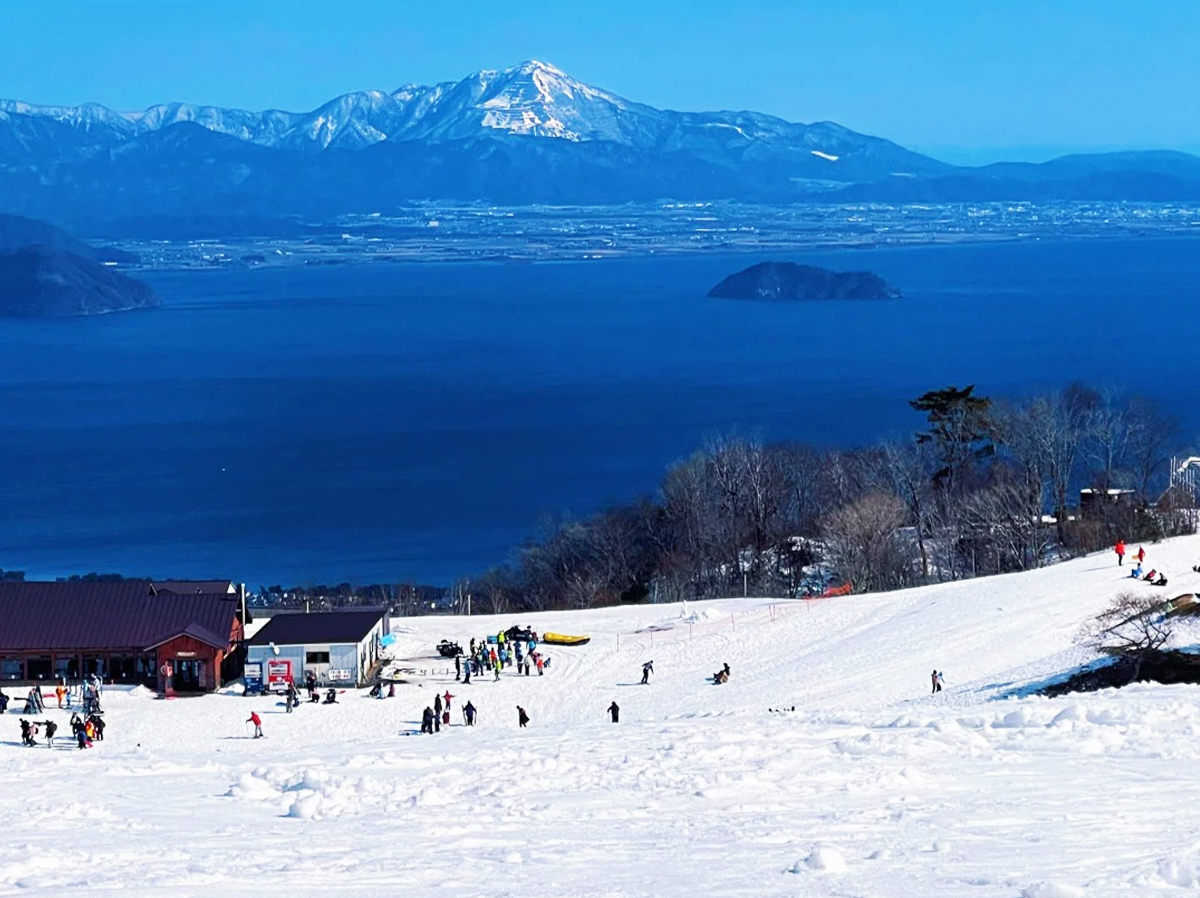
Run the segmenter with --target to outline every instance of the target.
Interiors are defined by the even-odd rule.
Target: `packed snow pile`
[[[699,895],[967,895],[997,898],[1200,892],[1200,847],[1187,834],[1200,827],[1198,687],[1149,684],[1050,699],[1035,691],[1096,659],[1076,642],[1083,623],[1132,585],[1110,555],[1094,555],[1038,571],[884,594],[795,601],[755,599],[493,617],[418,618],[395,622],[391,655],[414,675],[388,700],[347,689],[335,704],[285,709],[281,699],[225,693],[167,701],[137,700],[145,691],[105,693],[106,739],[82,751],[60,736],[53,747],[18,743],[19,702],[10,705],[1,757],[8,851],[0,853],[0,895],[114,891],[136,896],[224,891],[260,895],[356,894],[689,896]],[[539,646],[550,662],[544,673],[478,674],[466,685],[434,647],[444,638],[468,645],[513,626],[591,637],[586,646]],[[1171,575],[1166,597],[1200,590],[1200,537],[1146,547],[1155,566]],[[419,734],[422,711],[449,693],[449,722],[433,735]],[[1194,623],[1184,622],[1175,643],[1199,645]],[[250,711],[262,716],[264,739],[251,739]],[[70,712],[51,707],[43,715],[65,726]],[[468,699],[479,714],[471,727],[461,712]],[[83,846],[83,854],[63,863],[64,846]],[[933,693],[932,671],[944,673],[944,691]],[[530,715],[529,727],[518,727],[518,705]],[[643,686],[642,665],[652,659],[653,671]],[[728,681],[712,680],[728,664]]]

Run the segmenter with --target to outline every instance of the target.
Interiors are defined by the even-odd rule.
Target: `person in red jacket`
[[[253,724],[255,730],[253,738],[258,738],[262,737],[261,719],[257,713],[253,711],[246,722]]]
[[[1139,566],[1144,562],[1145,556],[1145,552],[1144,547],[1139,547],[1138,551],[1134,557],[1137,559]]]
[[[1114,550],[1118,557],[1118,562],[1119,566],[1123,565],[1123,560],[1127,549],[1123,540],[1118,540],[1114,548]]]

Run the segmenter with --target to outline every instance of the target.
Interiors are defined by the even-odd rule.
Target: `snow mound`
[[[788,870],[792,873],[800,873],[808,871],[817,871],[829,873],[842,873],[846,871],[847,867],[844,855],[835,848],[827,846],[817,846],[805,859],[799,860]]]
[[[1052,881],[1046,881],[1022,890],[1022,898],[1084,898],[1085,893],[1082,888]]]

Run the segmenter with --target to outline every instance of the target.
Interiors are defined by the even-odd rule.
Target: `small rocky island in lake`
[[[161,303],[149,286],[96,261],[59,248],[43,245],[30,245],[0,251],[0,317],[57,317],[89,315],[157,306]]]
[[[854,272],[838,272],[818,267],[789,263],[764,262],[745,269],[724,279],[709,292],[708,297],[744,299],[819,300],[866,300],[895,298],[900,296],[900,292],[874,273],[862,271]]]

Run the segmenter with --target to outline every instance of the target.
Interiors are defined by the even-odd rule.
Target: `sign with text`
[[[329,679],[333,681],[349,681],[353,680],[353,671],[348,669],[330,669],[328,672]]]

